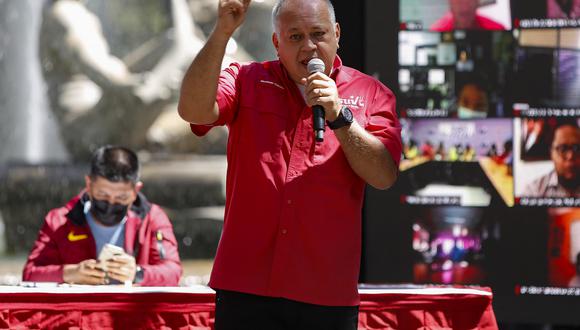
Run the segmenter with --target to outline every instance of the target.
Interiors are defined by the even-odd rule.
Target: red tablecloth
[[[359,329],[482,329],[487,330],[498,329],[491,302],[492,298],[491,290],[487,288],[419,288],[415,289],[363,289],[359,290],[361,297],[361,303],[359,313]]]
[[[161,288],[87,287],[0,287],[0,329],[196,329],[213,329],[214,311],[214,294],[211,290],[201,287]],[[492,295],[488,288],[425,288],[397,289],[361,289],[361,302],[359,318],[359,329],[498,329],[491,305]]]

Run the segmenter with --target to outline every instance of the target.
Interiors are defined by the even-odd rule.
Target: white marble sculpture
[[[187,131],[187,125],[175,126],[180,121],[159,117],[162,112],[173,110],[177,93],[184,71],[203,44],[202,38],[196,36],[193,19],[185,0],[171,0],[171,19],[173,26],[168,37],[170,44],[155,65],[146,72],[135,73],[130,71],[130,67],[152,53],[154,48],[166,47],[167,42],[152,42],[137,49],[123,61],[111,54],[108,43],[104,36],[99,18],[85,7],[82,1],[72,0],[57,0],[44,10],[40,41],[40,54],[51,107],[60,125],[61,134],[69,152],[74,159],[85,159],[94,148],[103,144],[120,144],[136,148],[146,146],[153,138],[155,143],[164,143]],[[233,56],[238,60],[249,60],[242,51]],[[127,9],[127,16],[132,12]]]

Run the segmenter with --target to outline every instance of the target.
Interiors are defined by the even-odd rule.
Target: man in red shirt
[[[431,25],[430,30],[432,31],[445,32],[455,30],[506,30],[506,27],[499,23],[489,18],[477,14],[477,10],[479,5],[479,0],[449,0],[450,11],[444,16]]]
[[[276,3],[273,10],[274,31],[272,39],[280,60],[243,65],[234,63],[219,74],[227,41],[244,20],[250,0],[219,0],[219,20],[206,44],[194,60],[183,81],[179,110],[181,117],[190,123],[194,134],[203,135],[214,126],[227,125],[229,129],[225,221],[209,285],[216,290],[216,329],[356,329],[359,303],[357,284],[361,253],[361,212],[365,182],[383,190],[395,183],[401,150],[400,127],[395,111],[395,98],[391,91],[375,79],[343,65],[336,53],[339,45],[340,27],[336,22],[332,4],[326,0],[283,0]],[[323,142],[315,142],[312,108],[315,104],[324,107],[326,123]],[[317,57],[325,63],[325,72],[309,74],[306,63]]]
[[[23,272],[23,281],[71,283],[76,284],[108,284],[130,282],[144,286],[170,286],[178,284],[182,270],[172,226],[163,210],[159,206],[150,203],[139,191],[143,185],[139,180],[139,166],[137,156],[133,151],[122,147],[104,146],[95,151],[91,163],[91,173],[85,177],[86,189],[80,194],[69,201],[65,206],[51,210],[47,215],[38,237],[30,253]],[[101,250],[106,249],[108,244],[116,246],[117,253],[98,261]]]

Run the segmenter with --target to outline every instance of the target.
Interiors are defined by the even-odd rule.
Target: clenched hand
[[[229,37],[233,34],[238,27],[242,24],[245,18],[247,10],[251,1],[249,0],[220,0],[218,8],[218,20],[216,24],[216,31],[223,33]]]

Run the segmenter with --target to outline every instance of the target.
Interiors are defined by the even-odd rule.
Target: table
[[[514,205],[514,186],[513,175],[511,174],[509,166],[505,164],[499,163],[488,157],[480,157],[479,162],[482,169],[506,204],[506,205],[510,207]]]
[[[0,286],[0,329],[26,329],[31,328],[58,329],[213,329],[214,311],[214,292],[206,287],[168,287],[76,286],[60,286],[43,284],[35,287],[7,286]],[[497,325],[491,304],[492,294],[489,288],[403,287],[361,286],[360,290],[361,300],[358,329],[497,329]]]
[[[431,329],[476,329],[491,330],[498,329],[492,306],[492,293],[489,288],[473,287],[426,287],[420,286],[405,288],[395,288],[381,289],[381,285],[367,288],[360,288],[361,303],[359,311],[359,324],[358,329],[420,329],[424,330]]]

